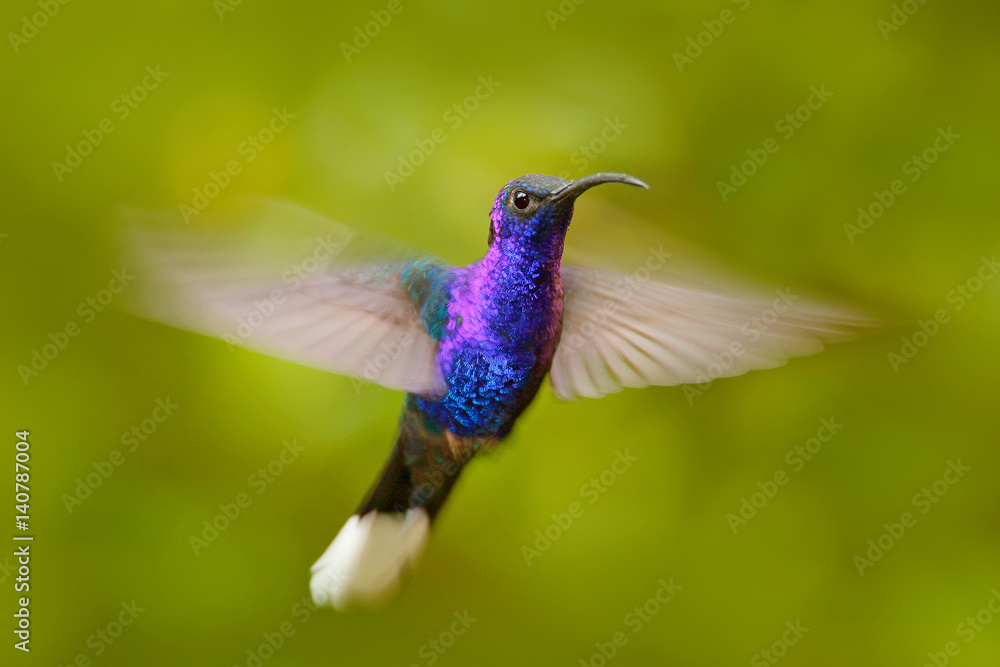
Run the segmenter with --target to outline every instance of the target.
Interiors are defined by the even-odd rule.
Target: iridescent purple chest
[[[452,285],[445,330],[439,344],[437,363],[450,391],[439,401],[420,399],[421,405],[440,425],[458,435],[505,436],[518,416],[533,398],[550,366],[561,330],[563,301],[561,277],[557,263],[554,270],[536,264],[489,261],[489,255],[484,260],[464,269]]]

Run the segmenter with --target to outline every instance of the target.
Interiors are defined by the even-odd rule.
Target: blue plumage
[[[614,181],[645,185],[633,178],[618,174],[600,174],[572,183],[553,176],[531,175],[510,181],[498,194],[490,215],[489,249],[482,259],[466,267],[443,267],[421,259],[402,268],[400,278],[429,335],[437,342],[435,366],[446,388],[443,394],[408,394],[398,442],[382,476],[398,480],[398,486],[376,485],[358,511],[363,514],[372,510],[401,511],[399,484],[410,488],[407,507],[427,507],[433,519],[462,466],[482,448],[492,446],[509,435],[514,423],[536,394],[550,367],[561,335],[564,299],[561,268],[563,245],[577,195],[595,184]],[[411,480],[436,474],[443,483],[430,495]],[[406,474],[399,474],[399,465],[407,467]]]
[[[490,211],[489,248],[482,259],[466,267],[452,267],[430,258],[402,260],[398,252],[357,259],[344,250],[354,233],[327,228],[305,248],[294,242],[282,260],[279,245],[269,246],[264,254],[249,252],[227,236],[191,237],[138,232],[133,243],[154,287],[145,302],[143,314],[315,367],[359,377],[407,392],[396,443],[379,479],[313,570],[313,599],[339,607],[359,599],[371,599],[393,588],[401,570],[419,554],[430,526],[470,458],[506,438],[548,374],[559,398],[598,397],[625,387],[698,383],[780,365],[789,357],[818,352],[824,342],[843,340],[878,323],[780,291],[775,295],[729,294],[656,280],[651,276],[671,256],[654,247],[631,276],[561,264],[576,197],[592,186],[613,181],[646,187],[627,174],[599,173],[569,182],[553,176],[531,175],[512,180],[500,190]],[[311,223],[317,216],[292,206],[267,203],[254,213],[258,217]]]

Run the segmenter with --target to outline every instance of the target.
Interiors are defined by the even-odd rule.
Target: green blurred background
[[[81,654],[94,665],[602,665],[599,646],[625,635],[609,665],[765,665],[881,665],[923,665],[955,641],[954,665],[996,665],[1000,659],[1000,617],[970,635],[966,625],[1000,588],[997,379],[1000,281],[988,282],[960,311],[947,296],[997,251],[999,8],[995,3],[927,1],[896,31],[885,32],[895,8],[887,2],[583,2],[476,4],[428,0],[372,3],[69,2],[47,19],[36,1],[10,0],[2,6],[0,142],[0,258],[7,301],[0,393],[10,461],[15,430],[30,429],[33,455],[33,653],[3,647],[4,664],[69,665]],[[717,382],[691,401],[681,388],[651,388],[563,405],[545,388],[504,447],[467,469],[416,572],[392,606],[374,612],[307,612],[308,571],[372,482],[392,442],[401,394],[268,358],[107,309],[86,323],[77,306],[106,287],[119,263],[112,209],[123,202],[176,208],[234,158],[244,167],[220,195],[275,195],[465,264],[483,252],[489,204],[502,183],[523,173],[627,171],[651,183],[650,193],[608,186],[581,199],[580,216],[612,204],[764,284],[837,296],[910,323],[944,308],[952,317],[911,361],[894,370],[886,357],[917,329],[909,324],[773,370]],[[725,518],[780,469],[791,478],[735,536]],[[243,491],[253,503],[197,557],[188,540]],[[724,202],[717,184],[771,136],[781,148]],[[850,241],[843,227],[900,178],[908,189],[864,234]],[[384,175],[440,126],[448,136],[411,176],[390,190]],[[81,332],[27,384],[17,370],[71,320]],[[917,522],[861,576],[854,560],[908,510]],[[584,513],[529,565],[521,551],[576,501]],[[844,427],[798,472],[784,459],[831,417]],[[180,407],[132,452],[119,439],[167,398]],[[774,125],[823,85],[833,95],[787,140]],[[117,449],[125,461],[71,512],[63,499]],[[249,164],[238,146],[268,124],[275,107],[295,117]],[[940,127],[961,136],[913,183],[903,164],[932,145]],[[591,504],[580,490],[626,450],[638,461]],[[913,498],[958,460],[971,469],[923,514]],[[258,494],[248,478],[294,440],[305,450]],[[115,128],[70,173],[52,167],[106,118]],[[474,92],[481,75],[501,84],[457,128],[443,114]],[[637,631],[633,612],[672,578],[682,589]],[[125,118],[117,100],[142,82],[149,67],[168,73]],[[111,644],[98,637],[131,601],[144,610]],[[0,551],[7,628],[14,605],[11,546]],[[374,13],[388,22],[359,52],[344,53]],[[706,47],[679,71],[675,55],[700,35]],[[810,628],[794,645],[781,646],[787,622]],[[456,612],[476,619],[462,636],[448,636]],[[258,648],[282,628],[294,631],[274,653]],[[609,120],[627,126],[603,147],[596,141]]]

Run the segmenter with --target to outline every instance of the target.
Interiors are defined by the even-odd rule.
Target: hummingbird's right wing
[[[598,397],[630,387],[700,383],[782,365],[790,358],[822,351],[825,343],[846,341],[862,333],[886,326],[888,322],[806,296],[791,288],[764,290],[748,282],[745,277],[720,269],[714,259],[676,238],[665,238],[663,231],[622,211],[593,201],[575,215],[564,255],[563,278],[565,296],[562,335],[549,373],[553,388],[559,398]],[[608,232],[608,219],[615,220],[613,235]]]
[[[251,200],[237,211],[211,216],[211,229],[192,230],[182,227],[178,213],[129,209],[121,211],[127,223],[127,256],[139,278],[129,307],[140,316],[222,339],[232,344],[323,370],[350,375],[393,388],[421,394],[439,393],[443,385],[435,366],[436,343],[426,331],[412,295],[420,292],[421,282],[444,268],[435,259],[361,239],[353,230],[295,205],[271,200]]]
[[[629,275],[577,266],[563,267],[565,298],[562,336],[549,373],[553,388],[559,398],[598,397],[630,387],[700,383],[782,365],[791,357],[807,355],[822,351],[824,343],[848,340],[883,323],[802,296],[789,289],[778,289],[768,295],[737,290],[725,291],[654,281],[650,271]]]

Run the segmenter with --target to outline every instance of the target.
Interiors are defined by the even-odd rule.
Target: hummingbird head
[[[491,247],[496,240],[520,240],[542,242],[549,240],[561,242],[569,226],[576,198],[586,190],[601,183],[620,182],[648,189],[648,185],[635,177],[626,174],[610,172],[601,172],[570,181],[559,177],[536,174],[530,174],[512,180],[500,190],[492,208],[489,241]]]

